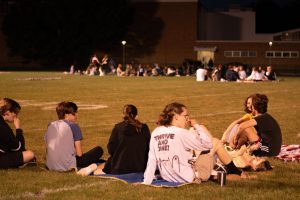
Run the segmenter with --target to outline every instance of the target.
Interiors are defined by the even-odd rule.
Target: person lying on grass
[[[244,145],[239,149],[233,149],[229,146],[225,146],[225,148],[228,153],[231,157],[234,163],[238,168],[247,170],[260,171],[270,170],[273,169],[266,157],[261,157],[252,155],[252,152],[257,149],[256,145],[250,145],[248,146]]]
[[[83,153],[81,146],[81,140],[83,139],[83,135],[79,126],[76,122],[78,114],[77,111],[78,108],[76,104],[72,102],[62,102],[57,105],[56,110],[59,119],[49,124],[47,130],[45,134],[46,150],[46,165],[49,170],[62,171],[67,171],[77,167],[78,168],[84,168],[90,165],[92,165],[91,167],[97,168],[96,163],[102,162],[100,159],[103,154],[103,149],[99,146],[96,147],[85,153]],[[83,170],[78,172],[80,174],[86,172]]]
[[[33,152],[25,149],[25,141],[21,127],[20,119],[17,117],[22,107],[15,100],[8,98],[0,99],[0,169],[15,168],[19,167],[32,161],[36,159]],[[16,130],[16,135],[14,135],[13,131],[7,123],[13,123]]]
[[[147,166],[144,176],[143,184],[151,184],[155,176],[156,166],[159,169],[161,177],[165,180],[171,182],[185,183],[194,182],[200,182],[207,181],[210,177],[215,163],[214,156],[217,155],[222,163],[226,166],[228,174],[232,174],[237,177],[246,176],[243,172],[236,167],[220,141],[212,136],[205,126],[199,124],[199,122],[194,119],[189,119],[188,111],[185,105],[178,103],[171,103],[165,107],[158,121],[159,128],[158,126],[151,134],[150,147]],[[191,162],[193,158],[190,152],[192,150],[202,151],[195,162]],[[186,129],[188,126],[192,126],[195,130],[196,134]]]

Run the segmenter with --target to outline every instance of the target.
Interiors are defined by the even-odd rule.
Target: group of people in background
[[[91,57],[90,62],[90,63],[87,68],[84,72],[84,74],[92,76],[94,75],[105,76],[106,74],[111,72],[114,73],[115,71],[114,65],[115,65],[113,60],[110,58],[109,58],[108,54],[104,54],[100,62],[98,58],[96,53]],[[70,74],[72,70],[73,74],[75,71],[70,69]],[[74,65],[73,66],[74,68]]]
[[[257,66],[252,66],[252,71],[246,70],[248,71],[246,71],[244,66],[240,65],[233,65],[229,64],[226,69],[225,67],[221,65],[216,66],[211,72],[201,66],[196,72],[197,81],[203,81],[208,80],[225,82],[226,81],[248,82],[267,81],[276,81],[277,79],[276,73],[273,71],[272,66],[267,66],[265,71],[261,66],[255,67]]]
[[[266,95],[260,94],[252,94],[245,100],[245,110],[250,117],[244,117],[240,120],[237,120],[228,127],[221,140],[214,137],[202,123],[190,117],[188,108],[183,104],[175,102],[166,105],[159,117],[156,127],[151,134],[148,126],[137,119],[138,113],[136,106],[129,104],[122,107],[122,121],[116,124],[112,130],[107,146],[109,157],[106,161],[102,159],[103,149],[98,145],[86,153],[82,152],[81,142],[83,135],[77,122],[78,108],[74,102],[60,102],[56,108],[58,120],[49,123],[44,137],[46,146],[46,168],[54,171],[68,171],[72,169],[78,169],[77,174],[83,175],[96,174],[122,174],[138,172],[144,172],[144,184],[151,184],[158,170],[163,179],[172,182],[186,183],[208,181],[217,162],[222,165],[227,174],[241,178],[246,178],[247,174],[242,171],[223,145],[227,143],[232,149],[239,148],[244,145],[250,150],[247,159],[248,165],[261,169],[263,164],[268,162],[260,162],[258,158],[275,156],[279,153],[282,141],[280,128],[276,120],[267,113],[268,99]],[[25,142],[18,117],[21,107],[16,101],[8,98],[0,99],[0,169],[19,167],[29,162],[35,161],[34,152],[25,149]],[[15,135],[7,123],[13,123],[16,129]]]
[[[231,81],[246,82],[267,81],[273,81],[277,80],[277,77],[275,72],[273,71],[272,66],[267,66],[265,71],[260,65],[259,67],[253,66],[250,74],[246,72],[246,71],[242,65],[237,66],[235,65],[228,65],[227,71],[223,70],[222,71],[222,66],[219,66],[214,69],[211,76],[213,81]]]
[[[128,63],[124,65],[120,64],[116,64],[112,58],[108,54],[104,54],[100,62],[96,54],[94,54],[91,58],[88,66],[85,71],[75,70],[75,66],[71,65],[70,69],[69,74],[83,74],[91,76],[96,76],[115,75],[119,77],[138,76],[143,76],[141,77],[150,76],[196,76],[196,81],[203,81],[208,80],[225,82],[226,81],[248,82],[267,81],[274,81],[278,80],[275,72],[273,71],[272,66],[268,66],[264,69],[263,67],[259,66],[253,66],[251,69],[242,65],[236,65],[232,64],[224,65],[219,64],[214,66],[212,62],[208,63],[211,65],[201,63],[201,61],[194,63],[190,63],[186,61],[180,66],[173,66],[169,65],[161,66],[157,63],[151,64],[140,64]]]

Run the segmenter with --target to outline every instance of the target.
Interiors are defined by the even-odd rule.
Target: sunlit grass
[[[242,83],[196,82],[194,77],[132,77],[120,78],[111,76],[103,77],[73,76],[60,73],[14,72],[6,74],[0,74],[0,97],[9,97],[17,100],[21,103],[22,109],[20,116],[28,149],[32,149],[38,157],[39,167],[35,169],[0,170],[0,199],[12,199],[21,198],[26,199],[43,197],[49,199],[188,199],[299,199],[300,163],[290,163],[286,164],[277,160],[271,160],[272,165],[276,168],[269,172],[257,173],[258,178],[253,180],[234,182],[227,182],[227,186],[223,188],[214,183],[210,182],[204,184],[186,186],[175,189],[165,189],[142,186],[127,185],[121,182],[88,177],[78,177],[71,173],[57,173],[44,170],[44,133],[49,122],[57,118],[54,109],[44,109],[61,101],[73,101],[79,105],[79,124],[84,134],[83,148],[85,151],[96,145],[101,145],[105,150],[105,159],[108,155],[105,147],[114,124],[120,121],[122,117],[122,107],[126,104],[135,104],[139,110],[139,119],[148,124],[151,130],[155,129],[158,116],[166,104],[175,101],[181,102],[187,105],[191,116],[197,118],[201,124],[205,124],[215,137],[220,137],[230,122],[243,115],[243,101],[250,93],[266,93],[269,98],[269,113],[275,117],[281,126],[284,144],[300,144],[300,126],[299,122],[300,102],[300,78],[281,78],[281,82],[257,83]],[[15,79],[29,77],[61,77],[61,80],[42,80],[28,81]],[[84,106],[91,105],[104,105],[108,108],[93,110],[83,110]]]

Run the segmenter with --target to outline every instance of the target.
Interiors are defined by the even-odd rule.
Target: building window
[[[248,57],[248,51],[241,51],[241,57]]]
[[[232,51],[224,51],[224,56],[227,57],[234,57],[232,55]]]
[[[241,57],[241,52],[239,51],[233,51],[233,57]]]
[[[255,51],[244,51],[238,50],[240,51],[224,51],[224,57],[257,57],[257,52]]]
[[[257,52],[255,51],[249,51],[249,53],[248,57],[257,57]]]
[[[265,55],[267,59],[268,58],[298,58],[299,56],[299,52],[297,51],[266,51]]]
[[[291,57],[290,56],[290,52],[282,52],[282,56],[285,58]]]
[[[279,58],[282,57],[282,52],[280,51],[275,51],[275,57]]]
[[[267,50],[266,55],[267,58],[274,57],[274,52],[268,51]]]
[[[298,58],[299,56],[299,52],[291,52],[291,57],[294,58]]]

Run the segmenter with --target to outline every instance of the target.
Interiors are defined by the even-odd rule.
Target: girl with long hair
[[[113,129],[107,146],[110,156],[104,166],[102,171],[100,166],[99,169],[94,172],[94,174],[108,173],[111,174],[121,174],[139,172],[144,172],[147,163],[148,157],[149,146],[150,138],[150,132],[148,126],[137,119],[138,112],[137,108],[133,105],[130,104],[123,107],[123,121],[115,125]]]

